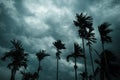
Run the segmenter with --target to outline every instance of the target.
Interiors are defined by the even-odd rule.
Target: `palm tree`
[[[101,58],[94,61],[100,66],[96,68],[95,73],[96,74],[95,77],[99,72],[100,76],[100,80],[105,80],[105,78],[110,79],[109,78],[109,76],[118,77],[120,76],[120,67],[119,63],[118,63],[116,58],[118,58],[109,50],[105,50],[101,53],[100,57]],[[104,54],[106,54],[106,59],[109,71],[109,75],[108,76],[108,71],[106,70],[106,66],[104,65],[106,65],[105,61]],[[105,76],[106,76],[107,77],[105,77]]]
[[[95,37],[95,33],[93,33],[94,28],[91,27],[87,33],[87,38],[86,36],[87,44],[88,48],[89,46],[89,51],[91,62],[93,74],[93,76],[95,71],[93,70],[95,70],[94,66],[93,59],[91,52],[93,48],[92,49],[92,45],[94,42],[95,44],[97,39]],[[96,80],[95,76],[94,79],[95,80]]]
[[[39,73],[41,69],[41,67],[40,62],[46,57],[51,55],[47,54],[45,50],[41,50],[37,53],[36,54],[37,58],[39,62],[38,67],[36,74],[36,76],[37,74],[39,79]]]
[[[105,43],[109,43],[112,42],[112,40],[111,37],[109,36],[109,34],[112,31],[112,29],[109,29],[110,24],[106,22],[104,22],[103,24],[100,25],[100,26],[98,26],[98,31],[99,31],[100,37],[101,38],[102,48],[103,49],[103,53],[105,49],[104,49],[104,45]],[[106,54],[104,53],[105,63],[106,63],[105,67],[106,66],[107,73],[109,75],[108,65],[107,65]],[[109,76],[110,77],[110,76]],[[109,79],[110,79],[110,78]]]
[[[86,76],[86,74],[87,73],[83,72],[79,74],[82,76],[82,80],[85,80]]]
[[[29,72],[23,72],[21,71],[22,76],[23,74],[22,80],[37,80],[38,78],[38,73],[36,72],[33,73]]]
[[[1,58],[3,61],[7,59],[6,58],[12,59],[11,60],[12,62],[8,64],[7,68],[8,67],[10,70],[11,68],[11,76],[10,80],[15,80],[15,75],[17,71],[18,71],[20,67],[22,67],[26,68],[27,66],[27,56],[28,54],[24,52],[23,46],[22,45],[20,41],[16,40],[11,40],[11,42],[13,45],[13,49],[12,49],[8,52],[6,52],[4,56]]]
[[[82,38],[83,50],[84,55],[85,53],[85,57],[86,57],[86,55],[85,51],[85,47],[84,43],[85,45],[84,40],[86,38],[87,30],[88,29],[92,27],[93,21],[92,17],[90,16],[84,15],[82,12],[79,16],[79,14],[76,14],[76,21],[73,21],[75,26],[79,28],[78,32],[79,36]],[[86,58],[85,59],[84,58],[85,70],[86,75],[87,73],[87,69]],[[86,79],[87,80],[87,76]]]
[[[56,72],[57,76],[56,74],[56,80],[58,80],[58,76],[59,64],[60,55],[61,51],[59,50],[66,49],[65,46],[66,45],[62,43],[61,40],[58,40],[52,44],[56,47],[57,51],[56,53],[57,65],[57,74]]]
[[[22,80],[31,80],[32,74],[33,73],[27,72],[25,72],[21,71],[22,76]]]
[[[85,58],[84,54],[82,54],[82,50],[83,51],[81,47],[76,43],[74,43],[74,52],[71,54],[67,56],[67,61],[69,61],[69,58],[72,57],[76,60],[75,61],[74,63],[75,63],[74,67],[75,71],[75,80],[77,80],[77,59],[78,57],[82,57]]]

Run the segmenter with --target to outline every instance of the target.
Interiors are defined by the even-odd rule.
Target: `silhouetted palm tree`
[[[85,58],[84,54],[82,53],[83,51],[81,47],[76,43],[74,43],[74,52],[71,54],[67,56],[67,61],[69,61],[69,58],[72,57],[76,60],[75,61],[74,63],[75,63],[74,67],[75,71],[75,80],[77,80],[77,59],[78,57],[82,57]]]
[[[22,76],[23,74],[22,80],[37,80],[38,78],[38,73],[36,72],[32,73],[28,72],[23,72],[21,71]]]
[[[93,48],[92,49],[92,45],[94,42],[95,44],[97,39],[95,37],[95,33],[93,33],[94,28],[93,30],[92,26],[87,33],[87,38],[86,36],[87,44],[88,48],[89,46],[89,51],[91,62],[93,74],[94,76],[94,69],[95,71],[94,67],[93,58],[91,53]],[[94,79],[95,80],[96,80],[95,76]]]
[[[12,59],[11,60],[12,62],[8,64],[7,68],[8,67],[10,70],[11,68],[11,76],[10,80],[15,80],[15,76],[17,69],[18,71],[20,67],[22,67],[26,68],[27,66],[27,55],[29,55],[25,53],[22,45],[20,41],[16,40],[11,40],[11,44],[12,43],[14,48],[10,50],[10,51],[5,53],[5,54],[2,58],[2,60],[6,60],[6,58]]]
[[[112,40],[111,37],[109,36],[109,34],[112,31],[112,29],[109,29],[110,24],[106,22],[100,25],[100,26],[98,26],[99,34],[100,34],[101,42],[102,43],[102,48],[104,52],[105,49],[104,49],[104,43],[109,43],[112,42]],[[106,61],[106,54],[104,54],[104,58],[105,58],[104,60],[105,60],[105,63],[106,63],[105,67],[106,66],[106,70],[107,70],[108,75],[109,75],[108,65],[107,65],[107,61]],[[110,77],[110,76],[109,76]],[[109,79],[110,79],[110,78]]]
[[[22,77],[23,75],[22,80],[31,80],[32,74],[33,73],[27,72],[22,72],[21,70]]]
[[[90,16],[84,15],[82,12],[79,16],[79,14],[76,14],[76,21],[74,21],[75,26],[79,28],[78,32],[80,37],[82,38],[83,50],[84,55],[85,53],[85,58],[86,56],[84,43],[84,39],[86,38],[87,31],[87,27],[88,29],[92,27],[93,21],[92,17]],[[87,68],[86,59],[84,59],[85,69],[86,75],[87,73]],[[86,79],[87,80],[87,76]]]
[[[37,58],[39,62],[38,68],[36,74],[37,75],[38,73],[38,79],[39,77],[39,73],[41,69],[41,67],[40,62],[46,57],[51,55],[47,54],[45,50],[41,50],[37,53],[36,54]]]
[[[119,77],[120,75],[120,65],[117,61],[116,57],[112,52],[108,50],[105,50],[101,53],[100,58],[101,59],[97,59],[95,62],[100,66],[96,68],[98,69],[95,70],[95,71],[96,76],[99,72],[100,76],[100,80],[105,80],[105,78],[109,79],[109,76]],[[106,64],[104,56],[105,53],[106,55],[106,59],[109,71],[109,75],[108,76],[108,71],[107,71],[105,66]]]
[[[66,45],[62,43],[61,40],[57,40],[57,41],[52,44],[56,47],[57,50],[56,55],[57,63],[57,67],[56,80],[58,80],[58,76],[59,64],[60,55],[61,51],[59,50],[66,49],[65,46]]]
[[[83,72],[79,74],[82,76],[82,80],[85,80],[86,76],[86,74],[87,73]]]

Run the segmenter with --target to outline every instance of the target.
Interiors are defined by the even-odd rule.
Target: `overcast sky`
[[[11,48],[10,40],[15,39],[21,40],[23,44],[25,51],[29,53],[29,65],[27,70],[33,72],[36,70],[38,63],[35,55],[33,55],[41,49],[43,49],[47,51],[47,53],[51,55],[51,56],[43,60],[41,64],[43,69],[40,73],[40,80],[55,80],[56,76],[56,60],[55,53],[56,51],[52,43],[56,40],[60,39],[67,45],[65,45],[67,49],[62,51],[60,63],[60,68],[59,72],[60,80],[73,80],[74,78],[74,67],[73,69],[74,64],[71,60],[68,64],[68,62],[66,62],[66,55],[70,54],[73,50],[73,42],[78,42],[81,46],[81,40],[78,35],[77,33],[77,29],[75,27],[73,23],[73,20],[75,20],[75,16],[77,12],[78,13],[84,12],[93,17],[93,23],[94,23],[93,27],[95,28],[96,38],[100,39],[99,38],[99,37],[97,29],[98,25],[99,25],[104,22],[109,22],[111,25],[112,23],[111,28],[115,31],[110,34],[113,38],[113,43],[111,44],[106,45],[106,48],[108,48],[115,52],[116,54],[120,52],[120,43],[119,45],[120,37],[119,35],[120,31],[120,10],[120,0],[0,0],[0,57],[7,51]],[[7,80],[9,80],[10,74],[10,70],[6,68],[7,62],[4,62],[0,61],[0,79]],[[83,71],[84,69],[83,60],[81,59],[78,64],[79,73]],[[101,47],[99,44],[99,39],[97,43],[93,46],[98,50],[101,51]],[[20,76],[21,76],[19,72],[17,72],[17,80],[20,80]],[[90,73],[91,71],[91,66],[92,65],[88,64],[88,69]],[[79,80],[81,80],[80,78],[82,77],[78,76]],[[95,53],[94,56],[96,56]]]

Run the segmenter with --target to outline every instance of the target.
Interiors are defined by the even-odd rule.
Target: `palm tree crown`
[[[61,40],[57,40],[57,41],[52,44],[56,47],[57,51],[56,56],[57,59],[60,59],[60,55],[61,51],[59,50],[66,49],[65,46],[66,45],[62,43]]]
[[[112,40],[110,36],[108,35],[111,31],[112,33],[112,29],[109,29],[110,24],[106,22],[105,22],[99,26],[98,27],[98,28],[100,35],[102,43],[108,42],[106,43],[112,42]]]
[[[38,70],[38,74],[41,69],[41,65],[40,64],[41,60],[42,60],[46,57],[51,55],[47,54],[45,50],[41,50],[37,53],[36,54],[37,58],[39,62]]]
[[[16,68],[17,71],[21,66],[24,66],[26,69],[27,65],[27,55],[29,54],[25,53],[24,54],[24,50],[20,41],[16,40],[12,40],[11,43],[12,43],[14,48],[8,52],[6,52],[4,56],[3,55],[2,60],[6,60],[6,58],[10,58],[14,61],[12,63],[8,64],[8,68],[14,68],[12,67]]]
[[[65,46],[66,45],[62,43],[61,40],[57,40],[57,41],[53,43],[56,48],[60,50],[62,49],[66,49]]]
[[[72,57],[81,57],[85,58],[85,57],[82,53],[83,50],[82,49],[79,45],[80,44],[74,43],[74,52],[71,54],[67,56],[67,61],[69,61],[69,58]]]
[[[46,56],[50,56],[51,55],[47,54],[45,50],[41,50],[37,53],[36,54],[37,58],[39,61],[43,60]]]
[[[90,28],[88,32],[87,31],[86,41],[87,39],[87,44],[85,44],[91,46],[94,42],[95,44],[97,39],[95,37],[95,33],[92,31],[94,30],[91,26],[91,30]]]
[[[79,14],[76,14],[76,21],[73,21],[76,27],[80,27],[79,28],[78,32],[80,37],[85,38],[87,32],[87,28],[91,28],[92,24],[93,24],[93,20],[91,16],[84,15],[82,12],[79,16]]]

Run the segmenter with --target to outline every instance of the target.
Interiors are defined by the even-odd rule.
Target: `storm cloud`
[[[82,44],[77,32],[77,28],[74,27],[73,20],[75,20],[75,16],[77,12],[78,13],[84,12],[93,17],[93,20],[96,36],[99,40],[99,35],[97,31],[97,26],[104,22],[108,22],[112,24],[111,27],[114,31],[110,34],[113,38],[113,43],[106,46],[106,48],[113,50],[118,56],[120,45],[119,43],[120,39],[119,35],[120,31],[120,27],[119,29],[120,23],[119,25],[120,21],[119,15],[120,17],[120,10],[119,12],[120,6],[120,1],[118,0],[66,0],[0,0],[0,57],[7,51],[11,48],[10,40],[15,39],[21,40],[24,47],[25,51],[29,53],[29,65],[27,70],[33,72],[36,70],[37,64],[35,53],[42,49],[46,50],[48,54],[52,55],[51,56],[46,58],[41,64],[43,69],[40,74],[41,80],[55,80],[56,76],[56,60],[55,53],[56,51],[53,45],[53,42],[59,39],[62,40],[65,45],[67,49],[62,51],[64,52],[61,55],[59,75],[62,76],[59,80],[70,80],[74,79],[74,71],[73,67],[74,65],[72,61],[68,62],[66,62],[66,56],[72,52],[73,52],[73,46],[74,42],[78,42],[80,45]],[[0,61],[0,76],[1,80],[5,80],[9,80],[10,75],[10,70],[6,68],[7,63]],[[79,73],[83,71],[84,67],[82,59],[81,59],[78,64],[79,69]],[[97,49],[101,48],[100,42],[99,41],[93,46]],[[17,76],[17,80],[21,79],[19,75],[20,74],[18,71]],[[88,68],[90,71],[91,66],[89,63]],[[9,76],[7,79],[6,78],[6,76]],[[81,78],[80,76],[77,77]],[[96,56],[95,53],[94,56]]]

